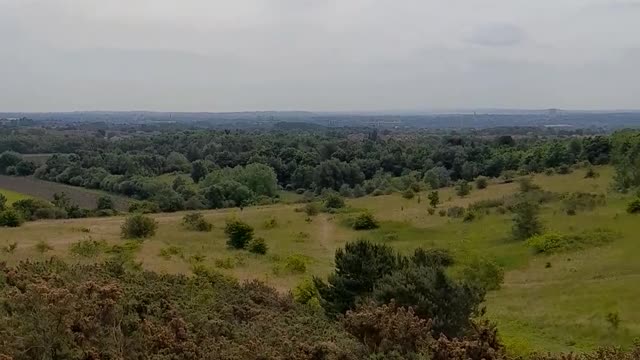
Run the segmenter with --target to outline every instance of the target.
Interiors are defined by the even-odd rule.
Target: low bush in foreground
[[[236,219],[232,219],[227,221],[224,231],[228,238],[227,245],[232,248],[239,249],[245,249],[246,247],[253,238],[254,229],[246,223]]]

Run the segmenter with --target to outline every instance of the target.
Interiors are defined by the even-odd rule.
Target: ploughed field
[[[637,300],[640,296],[640,248],[637,235],[640,228],[640,218],[626,213],[625,208],[632,196],[610,192],[612,168],[600,166],[597,178],[585,178],[584,168],[565,175],[536,175],[532,181],[544,190],[556,193],[580,192],[606,195],[606,203],[592,209],[579,211],[574,215],[567,215],[561,199],[543,203],[541,217],[546,231],[567,234],[579,234],[606,230],[615,235],[609,243],[580,247],[548,255],[535,253],[525,242],[511,239],[512,214],[491,209],[480,211],[473,221],[430,213],[426,191],[408,200],[397,194],[347,200],[348,209],[335,214],[322,213],[311,217],[299,210],[302,204],[284,204],[202,212],[214,226],[211,232],[190,232],[180,225],[185,213],[152,215],[160,223],[156,236],[141,242],[120,240],[122,217],[28,222],[16,229],[0,228],[0,248],[16,243],[17,247],[14,252],[0,251],[0,260],[12,263],[28,259],[43,259],[55,256],[78,262],[101,261],[116,252],[130,256],[144,268],[166,273],[189,273],[194,266],[206,266],[243,279],[259,279],[286,292],[308,276],[326,276],[332,269],[334,252],[348,241],[363,238],[386,243],[403,252],[409,252],[417,247],[450,249],[456,258],[459,268],[480,258],[494,261],[506,271],[501,289],[489,292],[486,303],[487,317],[496,322],[507,346],[518,353],[532,350],[551,351],[582,351],[606,344],[629,345],[640,335],[640,313]],[[269,248],[267,255],[256,255],[227,248],[223,230],[227,219],[234,217],[244,220],[255,228],[255,235],[265,239]],[[491,183],[487,189],[473,191],[464,198],[457,197],[453,188],[441,189],[439,210],[467,206],[478,201],[505,198],[518,191],[518,183]],[[380,229],[356,232],[348,224],[351,217],[365,210],[370,211],[380,223]],[[0,187],[47,198],[59,189],[39,194],[28,190],[30,181],[45,187],[48,183],[32,179],[16,178],[16,182],[9,188],[6,177],[0,177]],[[89,240],[100,245],[93,251],[78,251]],[[613,313],[620,320],[616,326],[610,321]],[[293,262],[304,263],[304,268],[288,266]]]

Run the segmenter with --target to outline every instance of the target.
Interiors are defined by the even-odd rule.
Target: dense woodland
[[[498,128],[493,135],[462,135],[347,128],[305,131],[293,130],[252,131],[248,130],[188,130],[180,129],[148,132],[134,131],[80,131],[33,128],[6,128],[0,138],[0,173],[21,176],[33,175],[40,179],[125,195],[144,202],[135,206],[156,211],[232,207],[239,207],[276,201],[280,189],[295,191],[310,197],[329,191],[339,192],[344,196],[380,195],[408,189],[441,188],[460,180],[471,181],[480,176],[495,177],[546,171],[561,171],[576,163],[606,164],[611,160],[612,138],[608,136],[550,135],[545,131],[521,136],[502,135]],[[20,156],[29,153],[55,154],[43,164],[36,164]],[[165,174],[175,174],[171,181],[163,181],[159,176]]]

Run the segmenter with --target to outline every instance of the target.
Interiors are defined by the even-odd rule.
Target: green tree
[[[113,210],[114,208],[114,204],[113,199],[109,196],[102,196],[97,199],[97,202],[96,209],[101,210]]]
[[[155,235],[158,226],[157,222],[153,219],[140,213],[136,213],[127,217],[121,227],[121,237],[125,239],[142,239],[152,237]]]
[[[7,202],[8,201],[5,195],[1,193],[0,194],[0,211],[1,211],[5,210]]]
[[[463,197],[469,194],[471,190],[471,185],[465,180],[458,180],[456,183],[456,194],[461,197]]]
[[[543,225],[539,218],[540,209],[537,203],[530,201],[523,201],[515,206],[514,211],[512,233],[515,239],[520,240],[525,240],[533,236],[541,234],[543,231]]]
[[[354,308],[358,297],[371,293],[377,281],[397,268],[398,264],[398,257],[391,247],[383,244],[375,244],[365,240],[360,240],[347,243],[345,247],[337,250],[335,256],[335,271],[329,275],[327,284],[315,277],[314,282],[321,295],[323,307],[328,314],[337,315]]]
[[[205,178],[209,172],[209,169],[205,161],[201,160],[196,160],[191,164],[192,166],[191,173],[191,177],[195,183],[197,183],[201,180]]]
[[[249,243],[253,238],[254,230],[251,226],[246,223],[236,219],[231,219],[226,222],[225,230],[224,231],[228,238],[227,243],[228,246],[237,249],[244,249]]]
[[[17,227],[21,226],[24,221],[20,213],[12,209],[6,209],[0,212],[0,227]]]
[[[439,196],[439,192],[436,190],[432,191],[428,194],[428,196],[429,202],[431,206],[431,207],[436,208],[440,202]]]

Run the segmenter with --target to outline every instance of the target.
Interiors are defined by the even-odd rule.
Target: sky
[[[0,0],[0,111],[152,110],[161,111],[244,111],[273,110],[348,111],[418,111],[444,109],[497,108],[524,109],[640,109],[640,0],[165,0]]]

